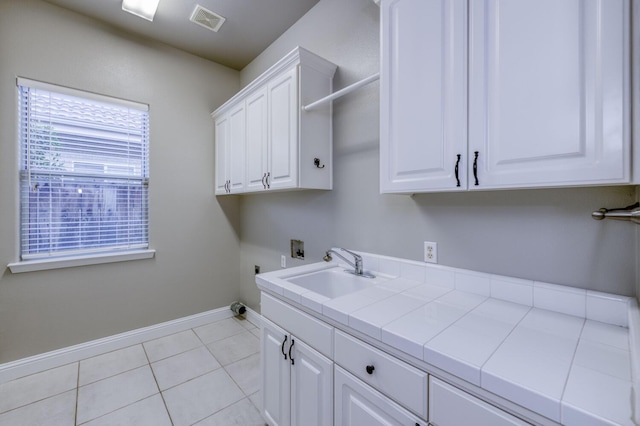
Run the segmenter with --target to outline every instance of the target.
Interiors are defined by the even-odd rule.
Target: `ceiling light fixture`
[[[159,0],[123,0],[122,5],[122,10],[130,13],[150,21],[153,21],[154,16],[156,12],[159,2]]]

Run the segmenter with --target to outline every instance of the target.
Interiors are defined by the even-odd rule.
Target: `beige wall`
[[[278,268],[280,255],[288,252],[289,238],[305,240],[307,262],[318,262],[328,247],[337,246],[417,260],[422,259],[422,245],[425,240],[438,242],[440,264],[627,295],[635,294],[636,270],[635,231],[631,224],[618,222],[596,222],[590,218],[591,212],[601,207],[619,207],[634,203],[634,187],[620,187],[503,191],[445,194],[425,194],[413,196],[379,194],[379,83],[375,83],[334,102],[334,190],[330,192],[304,192],[245,196],[242,201],[241,242],[242,251],[241,280],[242,297],[251,307],[258,308],[259,294],[254,284],[253,265],[261,265],[263,271]],[[370,0],[321,0],[315,7],[241,72],[242,85],[247,84],[296,45],[300,45],[339,65],[334,84],[336,90],[379,71],[379,8]],[[300,263],[289,258],[290,264]]]
[[[239,72],[165,46],[121,34],[116,30],[47,3],[34,0],[0,0],[0,266],[0,363],[225,306],[238,297],[239,258],[238,201],[232,198],[216,199],[213,195],[213,124],[209,114],[240,89]],[[155,259],[12,275],[5,265],[18,259],[18,183],[16,127],[16,75],[150,104],[150,240],[157,253]]]

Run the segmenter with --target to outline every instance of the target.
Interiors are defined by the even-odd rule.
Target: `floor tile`
[[[21,378],[1,384],[0,385],[0,413],[8,411],[61,393],[76,388],[78,376],[78,363],[73,363],[67,365],[55,368]]]
[[[258,411],[247,397],[220,411],[198,423],[194,426],[262,426],[266,423]]]
[[[254,354],[260,350],[260,342],[258,338],[249,331],[247,331],[242,333],[223,339],[208,345],[209,350],[222,365],[227,365]]]
[[[85,426],[128,426],[132,425],[139,426],[171,426],[171,422],[163,400],[159,393],[150,397],[134,403],[125,407],[91,421],[82,425]]]
[[[149,365],[80,387],[78,394],[77,423],[82,423],[99,417],[160,392],[159,391]]]
[[[142,345],[137,345],[107,353],[80,361],[80,370],[79,385],[81,386],[119,374],[123,372],[137,368],[147,364],[148,361]]]
[[[154,362],[195,348],[203,344],[194,333],[191,329],[185,331],[181,332],[147,342],[143,344],[150,362]]]
[[[244,332],[245,328],[237,321],[233,318],[229,318],[214,323],[195,328],[194,331],[202,341],[206,344],[237,334]]]
[[[232,318],[235,320],[235,321],[246,329],[249,330],[259,327],[259,326],[253,323],[248,319],[241,316],[236,316]]]
[[[260,390],[260,358],[259,353],[236,362],[225,367],[229,374],[246,395],[250,395]]]
[[[76,390],[73,389],[49,398],[0,414],[0,425],[7,426],[27,425],[50,426],[73,426],[75,421],[76,397]]]
[[[262,410],[262,392],[261,390],[257,392],[249,396],[249,397],[251,401],[259,412],[263,411]]]
[[[224,408],[246,397],[224,369],[218,369],[212,372],[162,392],[172,420],[175,426],[190,425],[202,420]]]
[[[212,371],[220,367],[220,363],[214,357],[203,345],[197,348],[151,364],[155,376],[160,390],[165,390],[172,387]]]

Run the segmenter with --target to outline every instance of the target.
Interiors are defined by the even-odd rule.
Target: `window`
[[[19,108],[21,227],[21,259],[26,260],[148,248],[148,186],[149,170],[148,159],[149,143],[148,106],[18,78]]]

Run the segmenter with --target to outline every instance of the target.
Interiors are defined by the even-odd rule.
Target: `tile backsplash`
[[[356,252],[362,255],[365,269],[388,275],[445,287],[538,308],[628,328],[628,318],[629,306],[633,298],[624,296],[576,288],[552,283],[540,282],[518,278],[484,273],[441,265],[437,265],[361,252]]]

